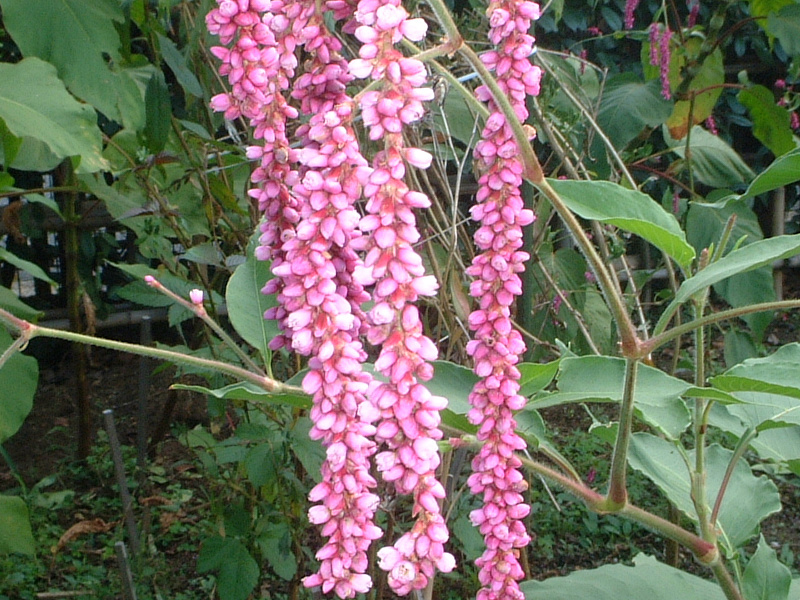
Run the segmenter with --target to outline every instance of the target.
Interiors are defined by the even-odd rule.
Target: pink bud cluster
[[[663,27],[657,23],[653,23],[650,28],[649,32],[650,52],[650,61],[651,65],[659,67],[662,87],[662,96],[668,100],[672,98],[669,77],[669,70],[671,58],[671,44],[672,32],[669,27]]]
[[[519,275],[530,255],[522,251],[522,227],[533,222],[534,214],[524,207],[520,191],[523,170],[518,143],[506,118],[491,98],[489,90],[483,86],[476,91],[480,98],[489,101],[491,112],[475,151],[477,167],[480,173],[477,203],[471,210],[472,217],[481,224],[474,236],[476,245],[481,251],[466,272],[475,278],[469,292],[479,301],[479,308],[469,315],[469,324],[476,334],[466,349],[474,360],[474,370],[480,378],[470,397],[472,408],[467,417],[479,427],[477,437],[485,443],[473,461],[473,473],[468,480],[472,493],[483,495],[483,506],[471,513],[470,518],[484,536],[487,550],[476,562],[482,587],[478,600],[523,599],[518,582],[524,575],[519,560],[519,551],[531,541],[522,520],[531,512],[521,494],[528,488],[515,452],[525,448],[525,443],[516,433],[513,413],[524,406],[524,398],[518,394],[520,374],[516,366],[526,346],[511,321],[511,307],[523,288]],[[493,0],[488,9],[490,37],[496,48],[482,55],[483,63],[495,71],[499,85],[508,96],[518,118],[523,121],[527,118],[526,95],[538,95],[541,70],[530,62],[534,40],[528,33],[531,21],[539,17],[539,5],[525,0]]]
[[[425,275],[421,257],[413,248],[420,238],[413,210],[431,205],[426,195],[410,190],[404,181],[408,165],[426,169],[432,161],[430,153],[404,145],[403,128],[424,116],[423,102],[433,99],[433,89],[424,86],[427,72],[421,61],[405,57],[395,46],[404,38],[417,42],[425,36],[428,27],[422,18],[411,18],[399,0],[361,0],[357,7],[355,37],[362,42],[358,58],[351,61],[349,70],[355,77],[379,82],[377,88],[361,93],[360,108],[370,139],[381,143],[364,189],[367,215],[361,220],[360,229],[368,234],[361,248],[367,253],[363,266],[354,275],[362,285],[374,285],[373,306],[368,314],[367,340],[382,347],[374,367],[386,380],[373,382],[369,393],[381,415],[375,438],[387,448],[376,456],[377,467],[385,481],[392,482],[399,493],[413,494],[415,525],[392,546],[379,550],[380,567],[387,571],[389,585],[400,596],[425,587],[436,569],[446,572],[454,568],[454,558],[443,549],[449,535],[439,506],[446,492],[434,474],[440,462],[437,443],[442,436],[439,413],[446,405],[446,400],[432,395],[422,382],[433,377],[432,361],[439,355],[431,339],[425,336],[418,308],[413,304],[422,296],[434,295],[437,285],[434,277]]]
[[[635,21],[634,13],[639,4],[640,0],[626,0],[624,11],[624,29],[633,29]]]

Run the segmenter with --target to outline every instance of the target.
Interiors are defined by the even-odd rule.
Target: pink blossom
[[[625,29],[633,29],[634,25],[634,13],[638,5],[640,0],[626,0],[624,14],[624,25]]]
[[[445,491],[434,475],[440,461],[436,440],[441,439],[439,411],[447,404],[443,399],[432,396],[422,382],[433,376],[430,361],[437,357],[436,345],[424,334],[420,312],[413,303],[420,297],[436,293],[436,279],[425,274],[422,259],[413,247],[420,240],[413,209],[427,207],[430,201],[421,193],[410,190],[404,180],[408,167],[429,168],[433,158],[428,152],[404,145],[403,128],[421,119],[425,112],[423,102],[433,99],[432,89],[425,87],[426,69],[418,60],[406,57],[393,46],[405,38],[415,41],[422,40],[428,27],[422,19],[411,18],[399,0],[384,2],[363,0],[358,4],[356,37],[362,42],[358,57],[350,62],[351,76],[377,81],[377,88],[361,94],[360,109],[370,140],[380,140],[382,150],[376,154],[364,189],[366,214],[361,221],[361,230],[371,234],[359,242],[366,255],[363,265],[354,272],[354,279],[364,285],[373,285],[373,307],[368,316],[367,340],[382,347],[374,365],[387,381],[373,381],[368,392],[380,414],[375,439],[387,448],[376,456],[376,465],[384,480],[392,483],[399,493],[413,494],[415,523],[393,546],[379,550],[380,567],[388,572],[388,582],[396,594],[403,595],[425,587],[436,569],[451,569],[455,559],[443,550],[448,534],[439,505]]]
[[[474,278],[469,291],[479,302],[479,308],[470,315],[469,324],[476,334],[466,348],[474,362],[474,371],[480,378],[469,397],[473,408],[467,416],[478,428],[477,438],[485,443],[473,461],[473,472],[468,481],[472,493],[483,495],[484,505],[469,516],[484,536],[487,550],[476,562],[482,587],[478,600],[519,600],[523,598],[518,582],[524,575],[519,563],[520,550],[531,541],[522,521],[530,511],[521,494],[527,488],[515,452],[525,448],[525,443],[516,433],[513,412],[525,405],[519,393],[519,372],[516,367],[525,346],[520,334],[511,324],[511,304],[523,289],[519,278],[529,254],[520,250],[522,243],[521,228],[533,222],[533,213],[524,207],[520,193],[522,167],[519,148],[510,126],[485,88],[478,88],[478,98],[489,98],[491,113],[474,153],[480,174],[477,204],[471,211],[472,217],[481,223],[475,234],[475,245],[481,251],[466,272]],[[487,67],[494,70],[500,87],[507,92],[517,117],[523,121],[527,116],[526,95],[538,93],[541,71],[529,62],[534,40],[528,33],[531,15],[539,15],[526,0],[501,0],[490,5],[490,38],[496,48],[483,56]]]

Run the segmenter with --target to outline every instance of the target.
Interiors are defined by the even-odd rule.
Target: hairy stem
[[[29,339],[36,337],[47,337],[96,346],[153,358],[169,362],[197,367],[229,375],[243,381],[247,381],[266,391],[274,393],[304,393],[302,388],[285,384],[260,374],[255,373],[234,365],[179,353],[169,350],[90,336],[72,332],[38,326],[20,319],[0,308],[0,320]]]
[[[618,510],[627,504],[627,488],[626,484],[627,462],[627,455],[630,439],[634,408],[634,394],[639,360],[629,357],[626,361],[626,369],[623,395],[621,403],[618,431],[613,454],[609,480],[610,480],[609,489],[606,502],[609,510]]]

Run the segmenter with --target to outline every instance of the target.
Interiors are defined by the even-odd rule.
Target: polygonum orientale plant
[[[381,536],[373,521],[378,502],[369,468],[374,453],[378,473],[400,493],[412,495],[414,524],[393,543],[378,551],[379,566],[388,572],[388,583],[400,596],[427,587],[436,570],[449,572],[456,561],[443,547],[449,536],[441,508],[445,492],[435,473],[439,465],[440,413],[447,401],[431,394],[423,383],[431,378],[438,349],[424,331],[417,299],[436,294],[436,279],[426,274],[415,245],[421,240],[414,211],[430,206],[429,198],[405,184],[407,168],[427,168],[433,159],[427,151],[407,145],[404,131],[426,114],[424,103],[433,99],[424,64],[398,49],[403,39],[419,43],[428,32],[425,20],[411,17],[400,1],[361,0],[353,12],[347,3],[331,2],[327,7],[360,42],[359,56],[345,63],[340,42],[330,33],[315,2],[224,0],[207,17],[208,27],[231,47],[213,49],[233,89],[211,101],[229,119],[246,117],[261,144],[248,149],[248,156],[261,162],[251,178],[256,187],[251,192],[265,216],[258,257],[271,260],[274,276],[263,291],[276,294],[280,304],[265,315],[279,321],[284,334],[270,346],[287,346],[311,358],[302,386],[313,398],[311,435],[327,448],[322,481],[311,491],[310,521],[321,525],[328,542],[317,553],[321,569],[304,582],[346,598],[369,590],[367,551],[372,540]],[[481,381],[473,394],[472,421],[483,426],[478,438],[487,441],[469,483],[475,493],[483,492],[486,505],[472,516],[487,537],[488,552],[480,561],[482,583],[499,597],[512,597],[519,569],[515,553],[530,540],[519,520],[528,514],[520,494],[525,485],[509,453],[521,448],[510,412],[520,404],[514,364],[523,348],[519,335],[510,328],[510,306],[519,286],[517,273],[527,255],[519,251],[520,228],[534,219],[522,206],[519,191],[522,169],[511,130],[495,106],[475,155],[485,170],[473,217],[483,222],[475,238],[483,251],[468,272],[479,277],[472,288],[482,307],[469,318],[478,338],[470,346]],[[525,96],[538,92],[539,71],[528,62],[534,40],[526,33],[539,8],[534,3],[511,1],[490,6],[491,40],[496,48],[484,55],[523,121]],[[356,106],[345,89],[354,78],[373,83],[359,95],[357,107],[370,140],[378,144],[370,167],[361,155],[353,127]],[[374,380],[361,369],[366,357],[360,336],[380,349],[374,367],[383,378]],[[290,143],[291,120],[302,114],[308,119],[293,131],[297,144]],[[305,53],[304,72],[295,78],[298,52]],[[365,215],[360,219],[355,205],[363,195]],[[489,101],[488,89],[480,87],[478,97]],[[300,110],[286,99],[289,88]],[[373,303],[365,315],[361,307],[369,299]],[[492,250],[492,238],[506,241]],[[484,433],[493,427],[499,438]]]

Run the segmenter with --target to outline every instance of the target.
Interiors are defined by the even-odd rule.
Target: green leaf
[[[296,574],[298,566],[296,558],[292,550],[292,538],[290,529],[286,523],[270,523],[263,534],[258,538],[258,542],[262,549],[262,553],[278,576],[287,581],[292,580]]]
[[[173,384],[170,388],[192,391],[210,395],[217,399],[230,400],[241,400],[262,403],[268,403],[301,408],[311,408],[311,397],[305,394],[270,393],[247,382],[239,382],[217,389],[211,389],[200,386],[181,384]]]
[[[36,58],[30,58],[15,64],[0,63],[0,116],[11,133],[40,147],[40,151],[49,152],[58,162],[68,157],[77,156],[81,158],[76,170],[79,174],[104,170],[107,166],[102,156],[101,132],[98,128],[96,115],[91,108],[78,102],[68,93],[63,84],[58,78],[54,67]]]
[[[29,306],[20,300],[18,296],[11,290],[5,287],[0,286],[0,306],[18,318],[35,323],[44,313]]]
[[[221,267],[223,257],[217,245],[213,242],[204,242],[188,249],[184,254],[180,255],[180,259],[200,264]]]
[[[800,55],[800,7],[796,4],[790,4],[783,7],[776,13],[770,13],[767,19],[767,31],[779,40],[784,51],[791,57],[795,57]]]
[[[173,73],[177,81],[187,93],[198,98],[203,98],[203,91],[201,85],[192,71],[187,67],[186,60],[172,40],[158,33],[156,33],[162,55],[165,61]]]
[[[686,230],[688,239],[699,253],[703,249],[718,244],[729,218],[736,218],[730,237],[729,248],[744,238],[744,245],[763,239],[757,215],[748,207],[745,201],[732,198],[712,204],[692,202],[688,211]],[[774,285],[770,265],[744,273],[737,274],[714,285],[714,291],[734,308],[775,300]],[[753,331],[754,338],[761,339],[773,316],[771,312],[746,315],[742,318]]]
[[[36,264],[18,257],[4,248],[0,247],[0,261],[8,262],[16,267],[20,270],[25,271],[34,277],[54,286],[58,285],[54,280],[47,275],[43,269]]]
[[[0,0],[3,13],[3,22],[25,57],[36,57],[55,66],[60,77],[74,95],[86,101],[112,120],[123,123],[125,119],[121,108],[129,101],[128,96],[139,94],[135,82],[125,74],[111,70],[121,63],[120,39],[114,23],[124,23],[124,15],[117,0]]]
[[[524,396],[530,396],[543,389],[550,384],[558,371],[560,360],[542,364],[532,363],[519,363],[517,366],[521,374],[520,385],[520,394]]]
[[[541,393],[528,405],[529,409],[537,409],[569,403],[590,402],[620,402],[623,395],[625,364],[624,359],[602,356],[561,358],[557,381],[558,391],[554,393]],[[643,421],[670,437],[677,437],[689,425],[690,416],[681,395],[692,386],[688,383],[670,376],[657,369],[641,364],[638,369],[634,398],[637,413]]]
[[[321,467],[326,457],[326,453],[319,440],[313,440],[308,436],[312,425],[311,420],[307,417],[301,417],[296,420],[293,428],[288,432],[289,440],[289,445],[292,451],[300,461],[308,475],[317,483],[321,480]]]
[[[31,409],[38,382],[38,363],[34,358],[23,355],[17,352],[10,357],[0,370],[0,390],[3,390],[0,400],[0,445],[18,431]],[[11,335],[4,328],[0,328],[0,354],[12,345]]]
[[[720,540],[731,552],[744,543],[757,532],[759,524],[764,518],[781,510],[780,495],[775,484],[765,476],[755,477],[745,459],[740,459],[735,465],[722,502],[718,518],[718,527],[722,533]],[[635,433],[631,439],[629,458],[631,467],[641,472],[653,481],[676,507],[687,516],[696,522],[697,516],[691,496],[690,475],[686,464],[673,443],[647,433]],[[727,468],[734,453],[715,444],[706,449],[706,481],[708,503],[713,504],[718,493]],[[689,453],[689,458],[693,465],[694,453]]]
[[[5,495],[0,495],[0,555],[15,553],[33,556],[35,551],[35,541],[33,537],[26,503],[21,498]]]
[[[668,213],[648,196],[637,191],[626,189],[619,185],[605,181],[591,181],[557,180],[549,179],[548,182],[560,196],[569,209],[583,218],[611,224],[621,229],[638,235],[673,258],[678,264],[684,267],[688,266],[694,258],[694,250],[687,242],[678,222],[672,214]]]
[[[275,450],[270,443],[265,443],[254,446],[249,450],[244,458],[244,464],[245,470],[250,481],[255,487],[259,488],[268,484],[274,484],[277,480],[279,465],[276,460],[275,454]]]
[[[747,564],[742,577],[742,586],[743,596],[749,600],[786,600],[789,596],[789,592],[792,578],[790,570],[778,560],[776,553],[769,545],[762,535],[755,553]]]
[[[781,422],[800,425],[800,344],[793,343],[783,346],[770,356],[763,358],[749,359],[733,367],[724,373],[709,380],[712,386],[735,396],[742,404],[728,407],[728,411],[742,420],[746,425],[757,428],[769,421]]]
[[[212,536],[203,542],[198,558],[197,568],[199,572],[217,571],[217,591],[221,600],[246,600],[257,584],[259,576],[259,570],[258,565],[243,544],[237,540],[218,536]]]
[[[754,197],[783,186],[792,184],[800,180],[800,148],[799,148],[777,158],[761,173],[753,180],[745,192],[740,198],[745,199]]]
[[[229,280],[226,290],[226,299],[229,317],[234,328],[246,342],[261,352],[263,358],[269,356],[269,344],[280,332],[277,322],[264,319],[264,313],[268,309],[277,305],[274,295],[266,295],[261,292],[262,288],[272,277],[269,262],[257,260],[254,253],[257,238],[255,234],[248,247],[246,261],[238,266]]]
[[[723,188],[731,187],[749,182],[755,177],[754,172],[742,159],[736,151],[721,138],[712,134],[699,126],[693,126],[691,133],[690,144],[692,167],[695,178],[705,184],[712,187]],[[682,158],[686,159],[686,145],[685,140],[675,140],[665,129],[664,136],[668,148]]]
[[[634,567],[621,564],[607,565],[598,568],[575,571],[566,576],[549,578],[543,581],[526,580],[520,586],[526,600],[574,600],[578,599],[605,600],[618,600],[640,598],[651,600],[724,600],[725,596],[718,585],[657,561],[654,557],[638,554],[634,559]]]
[[[448,401],[448,405],[442,415],[443,423],[469,433],[475,431],[475,427],[469,423],[465,416],[471,408],[469,397],[478,379],[471,369],[446,361],[433,361],[434,376],[424,384],[433,395],[445,397]]]
[[[633,73],[623,73],[609,78],[607,82],[598,113],[597,121],[601,128],[608,136],[615,148],[622,150],[646,128],[653,128],[663,124],[673,111],[673,103],[662,97],[660,80],[643,81]]]
[[[694,126],[705,121],[710,116],[721,93],[725,77],[722,51],[718,48],[707,56],[689,84],[688,91],[694,93],[694,101],[678,100],[665,125],[665,129],[669,131],[669,136],[676,139],[683,139],[691,128],[693,138],[695,134]],[[703,41],[695,36],[684,40],[682,44],[672,46],[668,76],[672,91],[677,90],[683,80],[687,63],[697,60],[702,50]]]
[[[754,85],[739,92],[738,98],[741,104],[747,108],[753,122],[753,135],[760,141],[776,156],[780,156],[796,148],[790,124],[791,120],[790,112],[784,107],[776,104],[772,90],[760,85]]]
[[[681,304],[687,301],[695,294],[731,276],[747,272],[760,267],[770,265],[775,261],[793,256],[800,253],[800,234],[788,236],[779,236],[758,241],[740,248],[723,257],[683,282],[670,305],[666,308],[654,330],[656,334],[662,332],[669,321]]]
[[[172,111],[169,91],[162,71],[156,71],[147,83],[145,94],[145,111],[146,117],[144,134],[148,149],[156,155],[164,149],[170,132]]]

